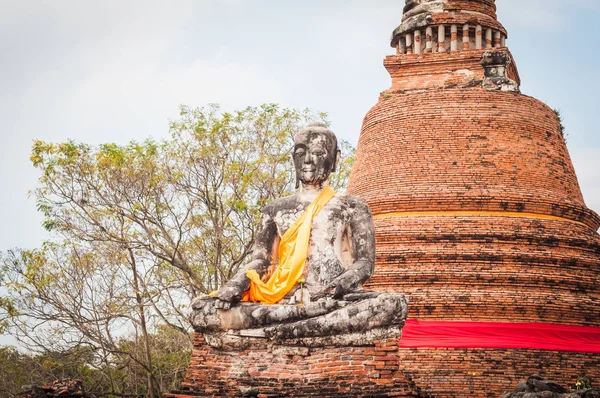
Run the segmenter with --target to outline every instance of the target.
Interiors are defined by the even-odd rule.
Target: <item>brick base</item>
[[[586,375],[592,379],[595,386],[600,380],[600,354],[531,350],[503,349],[400,349],[399,354],[402,373],[416,385],[421,392],[432,398],[469,397],[482,397],[497,398],[508,392],[512,392],[519,382],[525,381],[530,375],[537,374],[547,380],[555,382],[566,388],[574,388],[578,376]]]
[[[242,396],[275,397],[415,397],[422,396],[402,372],[399,368],[398,339],[380,340],[371,345],[356,347],[327,347],[321,348],[275,347],[269,349],[232,352],[216,350],[207,345],[202,336],[197,334],[195,338],[193,354],[186,378],[180,391],[165,395],[164,398],[209,397],[238,397]]]
[[[578,377],[585,375],[597,382],[600,375],[600,354],[592,354],[535,350],[497,349],[398,349],[398,339],[380,340],[371,345],[356,347],[292,348],[276,347],[269,349],[233,352],[216,350],[207,345],[201,335],[196,335],[192,357],[186,378],[180,390],[166,395],[162,398],[219,397],[238,397],[247,396],[270,397],[418,397],[445,398],[470,396],[495,398],[513,390],[518,383],[535,374],[569,388],[574,387]]]

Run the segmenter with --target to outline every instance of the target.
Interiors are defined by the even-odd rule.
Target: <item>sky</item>
[[[0,249],[37,247],[47,237],[28,191],[35,188],[38,175],[28,159],[33,139],[57,142],[72,139],[93,144],[168,137],[168,122],[177,118],[179,105],[200,106],[215,102],[230,110],[266,103],[278,103],[285,107],[306,108],[328,112],[332,129],[342,138],[356,144],[364,114],[376,103],[380,92],[390,87],[391,80],[381,61],[395,51],[389,47],[389,35],[400,22],[404,0],[127,0],[0,0],[0,224]],[[568,145],[588,207],[600,212],[600,138],[595,117],[599,115],[600,80],[597,76],[600,53],[594,44],[595,28],[600,17],[600,1],[590,0],[497,0],[499,19],[509,31],[508,43],[520,72],[523,93],[537,98],[562,111],[568,136]]]

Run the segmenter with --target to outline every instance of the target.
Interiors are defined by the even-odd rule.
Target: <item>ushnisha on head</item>
[[[336,135],[321,122],[313,122],[294,136],[294,144],[293,159],[296,172],[296,189],[301,181],[304,186],[317,186],[321,187],[328,178],[331,173],[336,171],[336,168],[341,152],[338,147]]]

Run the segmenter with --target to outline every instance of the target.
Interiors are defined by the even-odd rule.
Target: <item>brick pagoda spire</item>
[[[409,317],[424,322],[467,322],[469,327],[490,323],[496,332],[503,325],[537,328],[540,323],[553,328],[600,326],[600,235],[600,217],[585,205],[556,112],[542,102],[519,92],[520,79],[513,57],[506,46],[507,30],[497,21],[495,0],[407,0],[401,25],[392,33],[391,44],[397,52],[383,61],[392,78],[392,87],[381,94],[378,102],[365,116],[348,191],[369,202],[375,217],[378,250],[376,272],[369,285],[374,289],[404,292],[411,298]],[[600,355],[540,349],[517,349],[510,344],[499,348],[457,347],[431,343],[438,348],[403,349],[403,371],[422,389],[436,396],[461,396],[485,389],[498,396],[535,372],[572,386],[580,374],[600,375]]]

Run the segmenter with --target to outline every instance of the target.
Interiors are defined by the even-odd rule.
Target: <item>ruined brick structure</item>
[[[366,287],[381,291],[404,293],[410,297],[409,318],[425,321],[596,326],[600,324],[600,235],[600,217],[585,205],[564,140],[558,114],[540,101],[519,93],[520,78],[514,61],[506,45],[507,32],[497,20],[495,0],[407,0],[402,23],[393,33],[391,43],[397,53],[384,61],[393,83],[365,117],[348,191],[368,201],[375,218],[377,253],[375,273]],[[191,364],[182,390],[168,397],[217,396],[357,396],[499,397],[534,373],[572,387],[579,376],[588,375],[600,383],[600,354],[536,349],[496,348],[402,348],[402,340],[386,338],[366,344],[346,347],[276,347],[231,351],[213,349],[197,334]]]
[[[398,355],[398,339],[383,339],[372,344],[357,346],[337,347],[333,346],[316,348],[272,346],[268,348],[247,350],[232,352],[216,350],[207,345],[202,336],[197,334],[194,343],[194,350],[186,379],[179,391],[168,394],[162,398],[221,397],[256,396],[261,397],[338,397],[342,398],[359,397],[420,397],[418,389],[401,371]]]
[[[365,117],[348,192],[366,199],[374,212],[377,243],[376,271],[368,286],[376,290],[404,292],[410,297],[409,319],[445,321],[532,323],[598,326],[600,322],[600,257],[599,216],[585,205],[564,140],[561,123],[555,112],[544,103],[520,93],[518,70],[506,44],[507,32],[496,18],[495,0],[449,0],[439,1],[407,0],[402,24],[391,36],[397,54],[386,58],[384,64],[392,78],[392,85]],[[463,396],[474,391],[489,391],[488,396],[498,396],[535,372],[569,386],[574,384],[579,374],[595,375],[600,383],[600,355],[536,350],[493,349],[400,349],[401,368],[421,389],[435,396]]]

